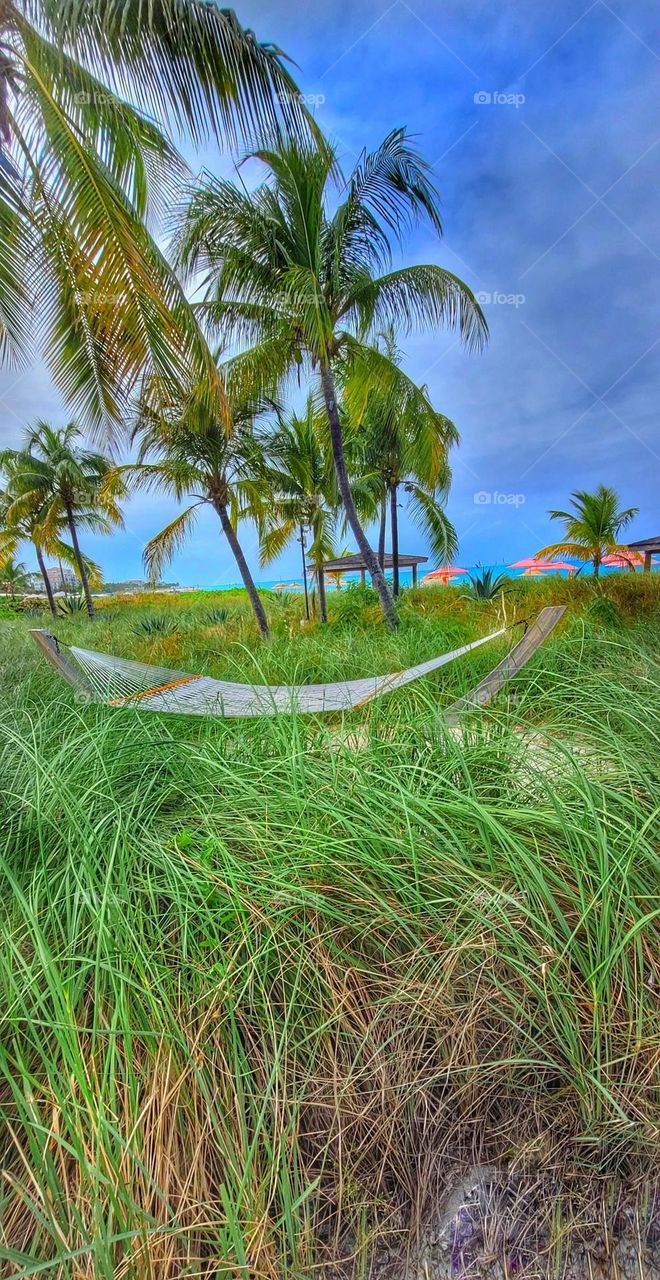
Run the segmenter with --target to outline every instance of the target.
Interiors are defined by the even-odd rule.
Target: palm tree
[[[306,363],[318,378],[325,406],[338,485],[346,517],[376,587],[387,622],[395,628],[398,618],[381,569],[365,534],[351,492],[336,385],[342,365],[359,366],[367,380],[377,378],[385,389],[393,372],[387,357],[369,346],[360,335],[392,323],[407,331],[421,325],[457,327],[468,346],[480,347],[486,339],[487,325],[472,292],[461,280],[436,264],[391,269],[391,239],[399,240],[409,225],[425,213],[439,233],[438,196],[429,178],[429,170],[402,130],[395,130],[373,154],[363,154],[343,189],[343,199],[331,213],[332,184],[338,175],[337,157],[330,147],[319,149],[295,140],[255,153],[268,169],[268,180],[251,194],[219,179],[210,179],[194,194],[178,231],[177,260],[192,278],[201,270],[207,283],[205,315],[252,348],[237,360],[251,380],[259,375],[265,387],[273,387],[291,370]]]
[[[124,521],[117,501],[125,491],[112,463],[102,455],[82,447],[83,436],[77,424],[72,421],[59,430],[40,420],[27,432],[24,447],[11,457],[0,455],[0,466],[11,464],[8,492],[11,500],[5,511],[6,525],[20,528],[22,522],[38,516],[38,540],[43,547],[50,548],[57,538],[62,527],[66,526],[71,538],[73,557],[84,595],[90,620],[95,616],[89,578],[89,563],[81,551],[78,532],[82,527],[95,532],[108,533],[114,527],[121,527]]]
[[[380,336],[386,355],[399,372],[389,380],[386,394],[377,386],[369,391],[360,424],[366,439],[364,454],[365,467],[380,478],[380,495],[379,563],[383,566],[388,505],[390,513],[394,597],[399,595],[398,497],[400,488],[404,490],[413,520],[427,538],[436,562],[445,563],[456,555],[458,547],[456,531],[446,515],[445,506],[451,480],[447,451],[459,438],[453,423],[432,406],[426,387],[418,387],[400,368],[401,355],[391,329]],[[348,383],[344,390],[344,399],[353,400],[350,371]]]
[[[301,542],[303,579],[305,592],[306,617],[310,617],[307,578],[306,540],[310,534],[309,558],[313,567],[318,590],[321,621],[327,623],[327,611],[322,563],[333,555],[339,507],[336,482],[331,462],[322,446],[317,427],[317,408],[311,395],[307,401],[305,415],[292,414],[287,418],[280,416],[277,428],[266,440],[265,447],[268,462],[267,483],[264,493],[265,506],[260,544],[261,564],[266,565],[278,557],[294,536]]]
[[[638,508],[619,509],[619,496],[613,488],[599,484],[594,493],[583,491],[574,491],[571,496],[572,511],[552,510],[548,513],[551,519],[563,521],[566,538],[560,542],[546,546],[537,553],[540,558],[557,555],[571,556],[586,563],[593,562],[594,576],[598,578],[600,566],[605,555],[614,554],[627,554],[627,547],[618,542],[619,533],[638,515]]]
[[[76,563],[73,548],[58,535],[67,525],[64,517],[57,535],[50,537],[46,543],[41,523],[44,509],[24,511],[12,524],[7,514],[12,505],[12,471],[21,472],[21,454],[17,451],[5,451],[2,457],[2,468],[5,472],[7,488],[0,491],[0,564],[14,557],[18,546],[24,542],[30,542],[34,548],[52,617],[58,616],[52,587],[44,558],[46,553],[72,566]],[[96,578],[100,577],[100,568],[85,556],[87,572]]]
[[[0,570],[0,589],[3,593],[11,595],[13,601],[18,593],[27,591],[30,585],[29,578],[25,564],[11,559],[6,561]]]
[[[138,462],[117,468],[117,472],[131,488],[145,490],[166,490],[179,501],[188,496],[195,500],[148,542],[143,555],[150,578],[160,577],[165,566],[190,535],[200,509],[210,505],[216,513],[235,560],[263,637],[269,636],[268,620],[236,532],[239,519],[247,517],[259,523],[264,511],[264,467],[262,451],[253,429],[255,420],[269,405],[267,401],[233,396],[228,387],[228,402],[231,407],[231,430],[209,413],[202,389],[196,402],[172,403],[167,417],[151,409],[148,397],[142,400],[140,421],[135,436],[139,446]]]
[[[277,48],[258,43],[229,10],[196,0],[6,0],[0,7],[0,222],[3,250],[0,272],[0,356],[23,360],[33,356],[33,334],[43,334],[43,346],[61,390],[90,429],[121,418],[126,391],[146,363],[155,367],[165,381],[184,376],[191,360],[197,361],[195,330],[183,291],[145,227],[145,219],[167,207],[186,167],[156,119],[204,144],[213,135],[225,144],[270,135],[280,126],[309,135],[315,130]]]

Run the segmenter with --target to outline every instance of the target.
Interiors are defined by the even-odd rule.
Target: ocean
[[[470,576],[480,576],[485,569],[490,569],[495,574],[503,574],[512,579],[524,576],[524,569],[510,569],[504,562],[487,565],[461,566],[466,569],[465,575],[456,575],[449,579],[449,584],[458,587],[469,585]],[[295,591],[303,591],[302,579],[299,575],[277,579],[256,581],[257,587],[265,590],[284,589]],[[235,582],[194,588],[199,590],[216,591],[236,589],[243,585],[239,582]],[[404,588],[412,584],[412,570],[403,568],[400,572],[400,583]],[[348,572],[343,575],[343,587],[360,580],[360,572]],[[615,567],[603,567],[601,571],[602,576],[623,571]],[[332,579],[326,577],[326,590],[330,592],[337,589]],[[561,570],[558,576],[566,578],[569,574],[567,570]],[[589,566],[585,566],[582,571],[582,576],[588,576]],[[418,574],[418,583],[424,576],[421,565]],[[386,579],[391,580],[391,571],[385,573]],[[641,566],[634,571],[640,574]],[[545,573],[541,576],[557,576]],[[310,590],[312,586],[310,574],[309,580]]]

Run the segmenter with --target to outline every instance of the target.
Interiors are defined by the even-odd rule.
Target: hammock
[[[92,700],[109,706],[192,715],[207,715],[225,717],[250,717],[297,711],[303,713],[336,712],[359,708],[381,695],[407,684],[505,634],[510,629],[505,627],[477,640],[403,671],[392,674],[331,683],[300,685],[259,685],[235,683],[143,663],[73,646],[65,647],[46,631],[38,629],[31,631],[36,643],[62,677]],[[564,609],[542,611],[532,631],[538,628],[544,614],[562,614]]]

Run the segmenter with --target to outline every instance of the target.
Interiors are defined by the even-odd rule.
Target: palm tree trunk
[[[594,572],[594,576],[597,580],[599,576],[600,562],[600,558],[596,555],[593,560]]]
[[[259,596],[248,565],[233,526],[226,506],[218,501],[214,506],[219,517],[223,531],[232,551],[253,609],[262,637],[267,639],[270,633],[266,614],[261,600]]]
[[[387,494],[382,499],[381,505],[378,550],[378,559],[381,570],[384,570],[385,547],[386,535],[387,503]]]
[[[317,564],[316,573],[318,588],[320,618],[322,623],[327,623],[327,603],[325,585],[325,575],[321,564]]]
[[[66,509],[70,533],[80,579],[86,603],[88,615],[91,621],[95,616],[95,610],[92,598],[87,574],[79,544],[76,526],[72,508],[67,504]]]
[[[44,582],[47,597],[52,617],[57,619],[57,611],[53,593],[40,546],[35,542],[35,549],[40,572]]]
[[[398,528],[397,485],[395,482],[390,488],[391,526],[392,557],[393,565],[393,593],[394,597],[399,597],[399,551]]]
[[[329,365],[325,364],[321,366],[321,381],[329,424],[333,455],[339,488],[347,519],[378,594],[384,617],[390,629],[395,630],[398,625],[398,619],[394,604],[377,557],[370,545],[362,527],[354,503],[346,467],[341,426],[336,400],[333,376]]]
[[[308,586],[306,557],[305,534],[305,527],[302,522],[300,525],[300,536],[302,563],[305,603],[306,618],[308,622],[310,618]]]

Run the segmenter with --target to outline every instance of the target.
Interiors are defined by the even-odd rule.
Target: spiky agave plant
[[[506,574],[496,573],[491,567],[481,569],[481,574],[470,575],[470,584],[467,588],[465,594],[474,599],[478,600],[493,601],[511,586],[511,580]]]
[[[160,615],[154,615],[141,618],[135,623],[132,629],[134,633],[139,636],[170,636],[176,634],[179,629],[177,620],[164,614]]]

